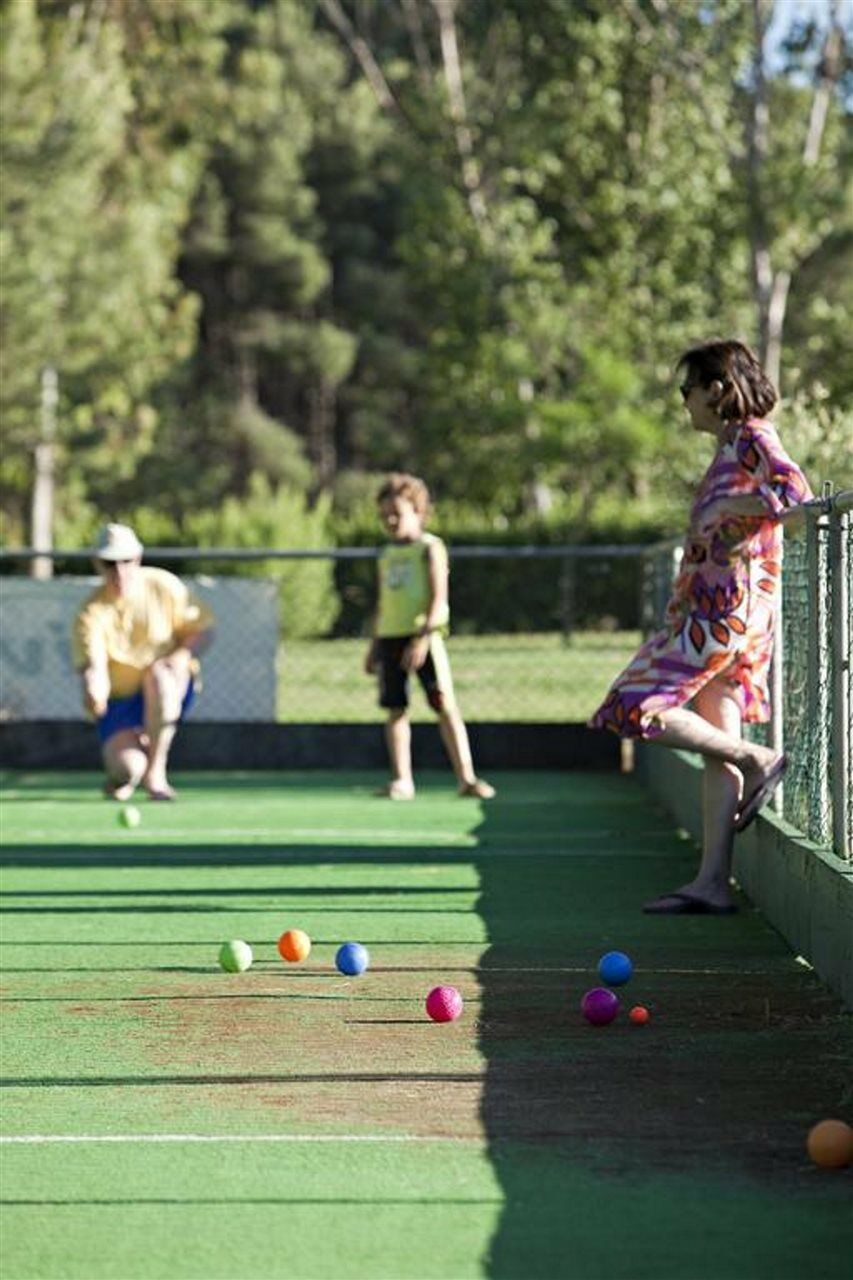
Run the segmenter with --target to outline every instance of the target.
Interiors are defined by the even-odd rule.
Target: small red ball
[[[644,1025],[649,1021],[650,1017],[649,1011],[645,1006],[637,1005],[630,1009],[628,1016],[631,1023],[637,1025]]]

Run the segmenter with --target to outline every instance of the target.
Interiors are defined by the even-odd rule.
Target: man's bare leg
[[[104,766],[107,777],[105,792],[111,798],[121,802],[129,800],[136,788],[142,781],[148,769],[148,757],[141,732],[134,729],[126,729],[111,735],[103,745],[102,751]]]
[[[145,729],[149,741],[148,766],[143,782],[150,796],[156,799],[170,799],[175,795],[167,776],[168,755],[178,726],[183,700],[186,694],[190,679],[189,660],[181,661],[172,658],[157,660],[146,672],[143,681],[145,708]]]

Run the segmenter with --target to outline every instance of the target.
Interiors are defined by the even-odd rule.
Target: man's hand
[[[428,634],[414,637],[407,645],[403,652],[401,664],[404,670],[414,672],[420,669],[424,664],[429,653],[430,639]]]
[[[104,670],[89,667],[82,673],[83,695],[83,701],[86,712],[94,718],[99,719],[106,713],[110,690],[108,673]]]

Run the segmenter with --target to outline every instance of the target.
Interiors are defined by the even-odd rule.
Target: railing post
[[[775,752],[780,753],[784,750],[784,668],[783,594],[780,583],[778,595],[773,651],[770,669],[770,720],[768,728],[768,744]],[[771,800],[774,811],[781,815],[784,813],[784,784],[780,782]]]
[[[851,806],[853,802],[850,793],[851,712],[850,689],[851,657],[850,651],[851,631],[849,580],[848,575],[850,570],[848,541],[850,533],[850,514],[837,510],[832,514],[830,525],[829,564],[832,581],[832,621],[831,634],[832,656],[832,733],[831,772],[833,849],[839,857],[850,858],[853,854],[851,846]]]
[[[808,837],[817,842],[825,842],[829,836],[827,819],[830,805],[827,728],[829,705],[826,675],[827,631],[826,584],[821,555],[821,536],[825,529],[825,516],[816,513],[807,520],[807,564],[808,580],[813,592],[808,622],[807,673],[807,732],[811,746],[807,776]]]
[[[567,646],[571,642],[576,623],[577,565],[575,557],[567,556],[563,559],[559,583],[560,613],[562,632],[562,643]]]

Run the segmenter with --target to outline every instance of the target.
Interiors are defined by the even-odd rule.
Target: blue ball
[[[346,942],[338,949],[335,959],[336,966],[341,973],[350,976],[356,976],[362,974],[367,968],[369,964],[369,954],[367,948],[356,942]]]
[[[633,963],[625,953],[618,951],[612,951],[605,954],[601,959],[598,966],[598,972],[601,979],[610,986],[621,986],[629,980],[633,971]]]

